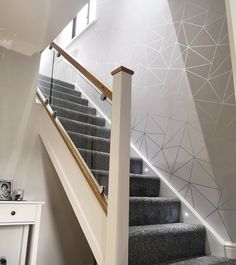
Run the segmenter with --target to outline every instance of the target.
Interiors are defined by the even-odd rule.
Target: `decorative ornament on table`
[[[0,257],[0,265],[6,265],[7,263],[7,261],[5,257]]]
[[[22,201],[24,196],[24,189],[15,189],[13,192],[11,197],[13,201]]]

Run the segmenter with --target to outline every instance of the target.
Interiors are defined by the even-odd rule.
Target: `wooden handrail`
[[[75,59],[68,53],[62,48],[57,44],[54,42],[51,43],[51,47],[52,47],[61,55],[72,65],[85,77],[97,88],[99,89],[102,94],[103,94],[112,101],[112,91],[103,83],[99,80],[84,67]]]
[[[58,118],[53,116],[53,111],[50,106],[50,105],[45,102],[46,100],[43,95],[39,88],[37,90],[37,96],[40,102],[41,102],[58,131],[68,148],[75,161],[80,169],[88,184],[92,190],[99,203],[106,214],[107,214],[107,200],[105,196],[99,192],[99,186],[92,173],[83,159],[81,155],[70,138],[69,136],[60,122]]]

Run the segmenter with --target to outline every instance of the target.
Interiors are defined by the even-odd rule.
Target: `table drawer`
[[[0,208],[0,223],[3,222],[8,223],[12,222],[13,223],[18,223],[24,222],[28,223],[33,222],[36,220],[37,209],[37,205],[25,204],[16,204],[12,203],[10,204],[2,204]]]

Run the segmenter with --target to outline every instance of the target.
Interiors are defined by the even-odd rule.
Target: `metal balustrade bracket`
[[[105,186],[99,186],[99,193],[102,195],[104,195],[105,191]]]
[[[58,51],[57,54],[58,59],[61,55]]]
[[[53,111],[52,116],[54,118],[58,117],[57,116],[57,111]]]
[[[48,48],[50,49],[48,50],[52,50],[53,46],[52,48],[52,44],[50,44]]]
[[[49,99],[47,97],[44,102],[45,102],[46,105],[50,104],[49,103]]]
[[[101,94],[100,98],[103,102],[104,101],[108,98],[107,97],[105,94]]]

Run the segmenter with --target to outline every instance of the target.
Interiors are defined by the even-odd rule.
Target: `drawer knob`
[[[13,216],[17,213],[14,211],[12,211],[11,214]]]

